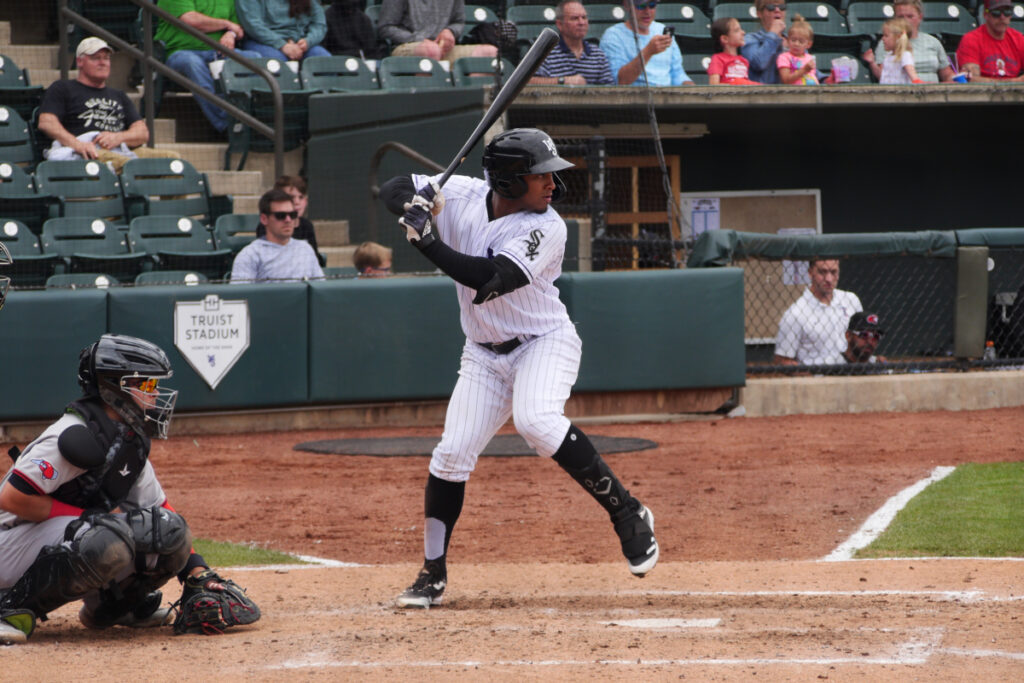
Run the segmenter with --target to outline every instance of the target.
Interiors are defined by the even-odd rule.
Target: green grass
[[[933,556],[966,557],[1024,557],[1024,462],[1009,463],[969,464],[960,466],[946,478],[929,486],[909,502],[880,537],[855,555],[859,558]]]
[[[254,544],[236,544],[199,538],[194,538],[193,543],[194,550],[201,554],[208,564],[215,567],[252,566],[268,564],[309,564],[291,555],[259,547]]]

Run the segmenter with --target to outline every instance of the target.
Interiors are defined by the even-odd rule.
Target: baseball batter
[[[466,337],[457,384],[449,402],[443,435],[432,455],[425,495],[424,564],[414,583],[397,598],[400,606],[429,608],[440,603],[447,583],[446,555],[452,532],[463,505],[465,486],[481,452],[510,416],[517,430],[539,455],[552,458],[597,500],[610,515],[632,574],[642,577],[656,565],[659,555],[652,512],[629,494],[590,442],[564,415],[564,407],[576,379],[581,355],[581,342],[553,283],[560,274],[566,239],[566,223],[549,205],[566,191],[557,173],[573,165],[559,157],[551,137],[537,129],[513,129],[496,136],[486,147],[482,159],[487,181],[454,175],[441,193],[434,178],[417,175],[392,178],[382,188],[381,197],[405,228],[408,240],[456,283],[462,328]]]

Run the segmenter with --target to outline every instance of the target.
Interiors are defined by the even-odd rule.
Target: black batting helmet
[[[573,164],[559,157],[557,149],[550,136],[540,130],[532,128],[519,128],[506,131],[494,137],[484,150],[482,163],[489,184],[495,193],[506,198],[515,199],[523,195],[527,188],[522,176],[532,174],[541,174],[551,172],[556,186],[551,201],[558,201],[565,193],[565,186],[556,172],[573,167]]]
[[[105,334],[98,341],[80,351],[78,381],[86,396],[98,396],[109,405],[134,429],[161,438],[165,438],[178,391],[158,387],[159,380],[169,378],[173,375],[169,359],[160,347],[149,341],[125,335]]]

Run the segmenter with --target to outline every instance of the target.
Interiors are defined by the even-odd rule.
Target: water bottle
[[[983,355],[983,360],[989,361],[997,359],[997,355],[994,346],[994,342],[991,340],[986,341],[985,349]]]

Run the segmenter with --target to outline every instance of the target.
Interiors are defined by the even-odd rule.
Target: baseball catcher
[[[80,353],[78,380],[84,394],[68,405],[64,414],[21,452],[11,449],[14,464],[0,483],[0,642],[24,642],[48,613],[69,602],[82,600],[78,619],[89,629],[164,626],[172,619],[172,607],[164,606],[160,587],[176,575],[184,585],[173,626],[176,633],[219,633],[229,626],[252,623],[260,617],[259,609],[236,584],[217,575],[192,548],[192,536],[185,519],[171,507],[148,459],[152,437],[165,438],[178,392],[159,385],[173,374],[166,353],[151,341],[108,333]]]

